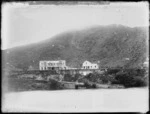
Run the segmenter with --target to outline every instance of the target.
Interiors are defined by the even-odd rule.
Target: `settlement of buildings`
[[[39,64],[39,69],[42,70],[51,70],[62,69],[66,69],[67,65],[66,67],[66,61],[64,60],[60,60],[56,61],[40,61]]]
[[[86,75],[93,72],[94,70],[98,70],[99,69],[99,65],[96,63],[92,63],[88,61],[84,61],[81,68],[73,68],[69,67],[66,65],[66,61],[64,60],[50,61],[46,61],[47,60],[43,61],[40,61],[39,64],[39,69],[42,70],[58,70],[66,72],[69,71],[74,71],[74,72],[76,71],[81,74]]]

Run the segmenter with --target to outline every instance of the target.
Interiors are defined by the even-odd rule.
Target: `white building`
[[[90,61],[85,61],[82,66],[82,69],[99,69],[99,68],[98,64],[89,62]]]
[[[149,65],[149,58],[147,57],[145,62],[143,63],[144,67],[148,67]]]
[[[67,65],[66,67],[66,61],[64,60],[60,60],[56,61],[40,61],[39,64],[39,69],[42,70],[47,70],[60,69],[66,69]]]

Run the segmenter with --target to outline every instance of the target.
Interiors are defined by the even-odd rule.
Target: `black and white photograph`
[[[62,113],[67,112],[134,112],[147,113],[149,110],[149,3],[145,1],[139,2],[122,2],[74,1],[71,2],[67,1],[44,1],[29,1],[23,2],[3,2],[1,6],[1,46],[2,62],[1,66],[2,72],[1,78],[2,98],[1,102],[2,106],[2,112],[41,112],[49,113],[54,112]]]

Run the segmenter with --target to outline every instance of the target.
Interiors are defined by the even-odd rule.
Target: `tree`
[[[139,70],[135,69],[125,69],[122,71],[117,73],[115,77],[115,79],[116,79],[118,84],[122,84],[126,87],[140,87],[148,85],[147,84],[145,78],[144,80],[144,75],[145,75],[144,71],[140,69]]]
[[[49,82],[50,86],[49,84],[50,88],[50,89],[55,90],[59,89],[63,89],[63,85],[59,82],[53,79],[50,79]]]
[[[73,76],[69,74],[65,74],[64,77],[64,81],[71,81],[69,82],[74,81],[74,77],[71,77]]]

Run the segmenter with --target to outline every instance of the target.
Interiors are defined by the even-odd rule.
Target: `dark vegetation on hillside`
[[[146,69],[109,69],[108,71],[103,74],[93,73],[91,73],[84,77],[79,80],[80,82],[84,82],[88,80],[88,81],[97,83],[102,84],[117,84],[125,86],[126,88],[131,87],[143,87],[148,85],[148,71],[147,73]]]
[[[96,72],[95,73],[91,73],[85,76],[80,75],[82,74],[77,74],[73,76],[73,75],[68,74],[64,75],[64,79],[62,80],[72,82],[77,82],[75,81],[86,83],[87,85],[96,84],[117,84],[122,85],[127,88],[130,87],[143,87],[148,85],[148,74],[147,69],[140,69],[134,68],[130,69],[116,68],[112,68],[114,69],[109,69],[105,72],[101,74]]]
[[[14,48],[5,50],[3,52],[3,67],[5,67],[5,63],[9,63],[13,66],[20,69],[27,69],[30,65],[38,69],[40,59],[41,60],[56,60],[61,59],[66,60],[66,62],[68,66],[77,67],[81,67],[81,64],[86,60],[88,60],[92,62],[100,60],[100,63],[101,67],[116,67],[120,66],[121,67],[132,68],[141,66],[147,55],[146,56],[147,49],[147,45],[146,43],[148,39],[147,37],[148,33],[148,29],[143,27],[139,27],[131,28],[119,25],[112,25],[108,26],[100,26],[94,27],[79,31],[74,31],[66,33],[61,34],[42,42]],[[130,58],[130,60],[125,60],[125,58]]]
[[[77,81],[78,79],[84,77],[80,74],[77,74],[73,75],[69,74],[65,74],[64,77],[63,81],[64,79],[64,81],[73,82]]]

